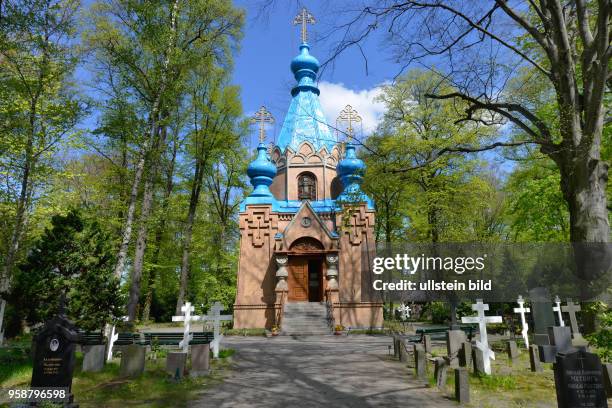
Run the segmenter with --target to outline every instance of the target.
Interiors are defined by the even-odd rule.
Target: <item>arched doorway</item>
[[[288,274],[288,301],[299,301],[320,302],[323,298],[323,287],[324,249],[322,244],[316,239],[309,237],[303,237],[296,240],[291,246],[289,251]]]

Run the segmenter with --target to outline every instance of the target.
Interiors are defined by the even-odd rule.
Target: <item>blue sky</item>
[[[236,58],[233,82],[241,87],[244,111],[249,114],[255,111],[263,104],[271,111],[277,122],[268,132],[270,139],[278,134],[291,98],[290,91],[295,82],[289,67],[292,58],[297,55],[300,42],[300,28],[291,23],[304,4],[318,21],[308,27],[308,41],[311,46],[311,54],[323,62],[331,56],[336,35],[326,36],[339,23],[338,2],[312,1],[307,2],[289,1],[277,1],[273,7],[262,12],[260,1],[236,0],[236,5],[245,9],[247,14],[244,37],[240,51]],[[387,55],[381,51],[382,38],[374,37],[363,45],[368,59],[367,73],[363,58],[357,49],[348,50],[335,59],[333,65],[325,69],[319,79],[322,107],[329,121],[333,123],[339,111],[347,104],[353,105],[363,116],[365,134],[373,127],[383,111],[382,105],[373,102],[380,85],[391,80],[398,72],[399,66],[390,62]],[[254,128],[249,143],[253,147],[256,142],[256,132]]]

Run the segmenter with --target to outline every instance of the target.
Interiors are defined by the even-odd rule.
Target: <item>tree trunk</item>
[[[146,179],[143,194],[143,199],[139,221],[139,227],[136,244],[128,303],[128,321],[132,322],[135,321],[138,314],[138,307],[140,296],[141,282],[143,270],[145,252],[147,243],[148,225],[149,218],[153,207],[155,184],[155,179],[159,165],[160,153],[164,148],[165,144],[166,132],[166,127],[158,128],[158,137],[151,152],[149,172]]]
[[[157,130],[157,113],[160,101],[158,96],[154,104],[151,119],[151,129],[147,141],[146,141],[136,166],[130,194],[130,198],[123,229],[121,242],[114,271],[115,276],[119,279],[122,277],[125,267],[126,260],[132,233],[134,217],[138,195],[138,191],[140,186],[144,169],[146,158],[149,153],[148,151],[155,137]]]
[[[179,1],[175,0],[173,6],[171,14],[171,30],[172,34],[167,48],[164,53],[164,59],[158,91],[154,96],[150,117],[151,125],[149,136],[144,145],[142,154],[137,164],[133,183],[130,196],[130,201],[124,226],[121,243],[117,258],[117,262],[115,268],[115,275],[119,278],[122,276],[124,269],[132,231],[137,195],[141,180],[146,158],[150,147],[154,145],[154,141],[157,136],[159,126],[157,121],[161,104],[161,100],[167,88],[168,74],[168,69],[170,61],[170,52],[175,44],[176,24],[176,17],[178,13],[178,7]]]
[[[607,204],[606,189],[608,174],[608,165],[600,160],[590,159],[584,163],[580,163],[578,168],[574,167],[571,172],[563,171],[561,185],[564,196],[568,204],[570,216],[570,242],[584,242],[605,243],[610,241],[610,232],[607,211]]]
[[[159,256],[161,252],[161,245],[164,231],[165,231],[169,205],[169,199],[173,191],[174,185],[173,178],[177,152],[178,148],[178,135],[175,135],[172,152],[172,156],[166,174],[166,186],[162,204],[161,214],[162,214],[155,233],[155,251],[153,255],[153,263],[154,265],[149,272],[147,290],[142,316],[143,321],[149,321],[153,294],[159,261]]]
[[[204,164],[202,160],[197,160],[196,165],[193,184],[192,185],[189,208],[183,236],[183,247],[179,290],[176,307],[176,315],[180,315],[182,305],[183,305],[188,282],[189,272],[190,253],[191,247],[193,225],[202,185],[204,169],[203,170]]]

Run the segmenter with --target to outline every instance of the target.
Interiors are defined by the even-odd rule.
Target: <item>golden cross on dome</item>
[[[271,113],[267,110],[265,106],[262,105],[258,111],[254,115],[251,119],[251,123],[255,123],[259,122],[259,143],[263,143],[265,139],[265,122],[270,124],[274,123],[274,118]]]
[[[348,124],[346,131],[349,138],[352,138],[354,134],[353,124],[362,122],[361,116],[359,116],[357,111],[350,105],[346,105],[346,107],[340,111],[340,113],[336,120],[337,123],[344,122]]]
[[[309,13],[305,6],[298,15],[294,18],[293,23],[295,25],[302,24],[301,30],[301,34],[303,44],[307,41],[307,24],[315,24],[316,21],[313,15]]]

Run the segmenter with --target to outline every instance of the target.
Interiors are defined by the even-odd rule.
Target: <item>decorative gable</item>
[[[305,238],[310,238],[319,241],[325,250],[338,249],[339,238],[329,230],[323,221],[316,213],[308,201],[304,201],[295,215],[283,233],[282,240],[282,249],[286,251],[291,249],[293,245],[299,244]]]

